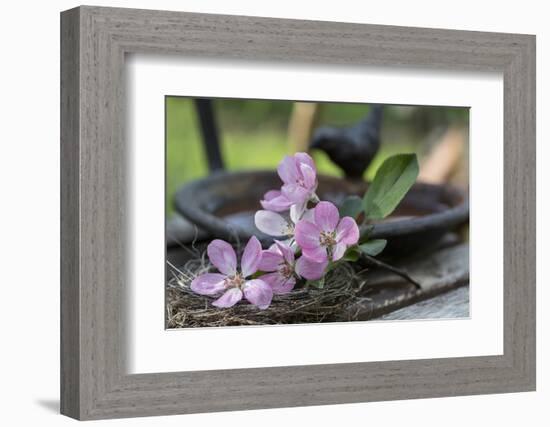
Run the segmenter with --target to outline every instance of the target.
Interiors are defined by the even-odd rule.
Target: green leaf
[[[355,195],[347,196],[342,204],[339,209],[340,216],[343,217],[348,216],[356,219],[363,209],[363,202],[361,198]]]
[[[382,219],[391,214],[415,182],[418,175],[419,169],[418,162],[416,154],[400,154],[389,157],[384,162],[378,170],[363,199],[363,205],[366,217],[369,219]]]
[[[367,224],[365,225],[361,225],[359,229],[360,230],[360,234],[359,243],[363,243],[367,241],[370,234],[374,228],[375,227],[371,224]]]
[[[323,276],[323,277],[317,280],[308,280],[306,283],[307,286],[310,286],[315,287],[319,289],[323,289],[325,284],[325,276]]]
[[[359,250],[363,253],[370,256],[375,256],[381,253],[384,249],[386,247],[387,241],[383,239],[375,239],[377,240],[372,240],[362,244],[358,246]]]
[[[360,254],[359,250],[357,246],[350,246],[346,251],[342,259],[344,261],[354,262],[358,260]]]

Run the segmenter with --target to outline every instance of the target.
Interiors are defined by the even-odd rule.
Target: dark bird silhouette
[[[368,116],[359,122],[349,127],[344,128],[330,127],[320,127],[314,134],[310,144],[310,148],[323,150],[329,157],[345,174],[347,178],[354,179],[361,179],[365,171],[378,151],[380,144],[380,132],[382,117],[382,111],[383,107],[380,105],[375,105]]]

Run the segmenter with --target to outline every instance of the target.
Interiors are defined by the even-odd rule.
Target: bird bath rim
[[[207,177],[187,183],[175,193],[175,206],[177,211],[197,226],[209,232],[213,237],[233,241],[245,241],[253,234],[259,237],[265,247],[274,240],[255,229],[253,233],[251,229],[228,221],[232,210],[239,212],[239,206],[248,205],[246,212],[262,209],[259,201],[266,191],[278,188],[281,183],[275,170],[250,170],[235,172],[217,172]],[[369,237],[376,239],[388,239],[388,250],[398,252],[409,252],[417,246],[439,239],[447,232],[468,221],[469,215],[469,204],[467,194],[449,185],[440,185],[416,183],[400,205],[407,206],[426,211],[423,215],[408,217],[374,224]],[[368,186],[367,181],[351,181],[341,178],[323,175],[318,175],[319,184],[318,192],[321,199],[333,201],[337,204],[334,198],[348,194],[362,194]]]

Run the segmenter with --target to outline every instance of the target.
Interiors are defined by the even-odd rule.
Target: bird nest
[[[190,260],[182,268],[174,269],[172,278],[166,285],[167,328],[186,328],[227,326],[333,322],[351,320],[351,316],[346,309],[364,288],[365,281],[350,263],[342,263],[326,274],[326,286],[321,289],[300,284],[290,293],[282,295],[274,295],[271,305],[263,311],[243,300],[231,308],[217,308],[211,305],[212,298],[194,293],[190,288],[192,280],[200,274],[210,271],[212,266],[203,258]]]

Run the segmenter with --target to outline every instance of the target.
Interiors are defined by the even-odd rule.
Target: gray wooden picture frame
[[[61,413],[81,420],[344,403],[535,390],[535,36],[507,34],[218,15],[93,7],[84,6],[61,13]],[[125,53],[144,53],[350,65],[376,65],[456,70],[484,70],[502,72],[504,80],[504,355],[493,356],[206,371],[128,375],[125,369],[125,316],[126,244],[125,205],[126,184],[124,124],[124,69]]]

